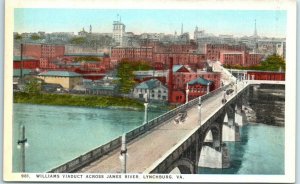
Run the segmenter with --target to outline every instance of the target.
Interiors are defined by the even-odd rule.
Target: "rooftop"
[[[151,79],[146,81],[145,81],[137,85],[135,88],[140,89],[152,89],[161,85],[163,84],[157,79]]]
[[[33,57],[25,56],[23,56],[22,59],[23,61],[30,60],[37,60],[37,61],[39,60]],[[14,56],[13,59],[13,61],[21,61],[21,56]]]
[[[194,85],[196,84],[207,85],[205,86],[210,85],[214,82],[209,80],[208,80],[201,77],[197,78],[187,83],[190,85]]]
[[[64,56],[87,56],[102,57],[106,55],[103,53],[65,53]]]
[[[64,71],[45,71],[47,72],[40,73],[39,76],[50,76],[65,77],[79,77],[83,75],[74,72]]]
[[[21,70],[19,69],[13,69],[13,77],[20,77],[21,73]],[[23,77],[25,75],[29,75],[31,72],[31,70],[27,69],[23,69],[22,73]]]

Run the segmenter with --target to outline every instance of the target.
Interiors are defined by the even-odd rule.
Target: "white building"
[[[122,46],[123,44],[123,36],[125,36],[125,28],[126,26],[120,21],[114,21],[113,24],[113,38],[115,41],[117,45]]]
[[[159,80],[155,79],[151,79],[146,81],[145,81],[135,86],[134,90],[133,91],[133,97],[136,98],[142,99],[146,97],[144,96],[148,96],[148,100],[165,101],[169,100],[168,99],[168,88],[162,84]]]

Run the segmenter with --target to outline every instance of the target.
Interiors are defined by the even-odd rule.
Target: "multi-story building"
[[[13,61],[13,68],[16,69],[22,69],[20,68],[27,69],[35,69],[40,68],[39,64],[40,64],[38,59],[31,57],[26,56],[22,57],[22,61],[21,62],[21,57],[19,56],[14,56]]]
[[[153,57],[153,47],[136,47],[138,48],[132,47],[113,47],[111,51],[111,60],[114,61],[119,61],[125,58],[131,60],[135,61],[139,60],[152,61]]]
[[[262,54],[254,53],[250,53],[243,51],[221,51],[220,54],[220,62],[225,65],[232,65],[249,66],[259,65],[263,58],[263,56]]]
[[[147,98],[148,100],[152,100],[167,101],[168,99],[168,88],[162,84],[159,80],[155,79],[151,79],[146,81],[145,81],[135,86],[134,90],[133,91],[133,97],[136,98],[142,99]]]
[[[201,71],[194,72],[186,68],[185,66],[181,65],[174,65],[171,72],[170,70],[167,78],[167,82],[169,87],[169,93],[170,97],[169,98],[169,102],[174,103],[184,103],[185,101],[185,92],[187,84],[188,83],[200,77],[212,82],[209,85],[209,89],[210,91],[218,88],[221,86],[221,73],[217,72],[213,72]]]
[[[247,49],[245,45],[237,45],[219,44],[206,44],[205,46],[205,50],[206,56],[208,60],[216,61],[220,60],[221,55],[221,51],[247,51]]]
[[[125,33],[125,26],[126,28],[125,24],[124,24],[120,21],[114,21],[113,24],[113,38],[115,41],[116,45],[122,46],[123,44],[123,37]]]
[[[206,94],[210,91],[212,90],[213,81],[206,80],[205,78],[200,77],[195,79],[187,83],[188,85],[189,92],[188,95],[189,100],[191,100],[198,97]]]

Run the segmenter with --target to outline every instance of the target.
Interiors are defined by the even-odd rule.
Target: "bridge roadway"
[[[154,163],[158,160],[182,139],[187,135],[195,128],[199,125],[199,115],[197,105],[194,106],[194,107],[188,110],[187,114],[188,116],[185,122],[181,124],[175,124],[173,120],[167,121],[156,127],[127,144],[128,155],[127,158],[127,173],[142,173]],[[82,173],[121,173],[120,150],[118,149],[106,155],[77,171],[77,172]],[[213,115],[216,109],[222,106],[221,99],[223,98],[224,92],[221,92],[208,99],[202,103],[201,112],[201,120],[203,124],[203,120]],[[245,85],[239,82],[238,87],[238,91],[242,89]],[[235,91],[231,95],[227,96],[227,100],[229,100],[235,95]]]

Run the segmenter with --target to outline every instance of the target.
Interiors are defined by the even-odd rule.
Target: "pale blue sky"
[[[14,32],[35,32],[39,31],[52,32],[73,32],[77,34],[83,27],[88,31],[90,23],[93,28],[93,32],[112,32],[112,22],[117,19],[118,13],[121,17],[123,22],[126,26],[126,31],[139,34],[144,32],[155,33],[160,33],[160,32],[173,34],[175,30],[180,34],[181,28],[181,22],[184,27],[184,32],[189,32],[192,37],[196,25],[208,33],[212,33],[216,35],[221,34],[232,34],[236,36],[253,35],[254,29],[254,21],[256,18],[257,24],[257,31],[260,36],[286,37],[286,26],[287,18],[286,11],[272,11],[268,10],[264,11],[255,10],[251,11],[239,10],[132,10],[118,9],[114,10],[92,9],[31,9],[27,8],[25,9],[15,9],[14,16]]]

